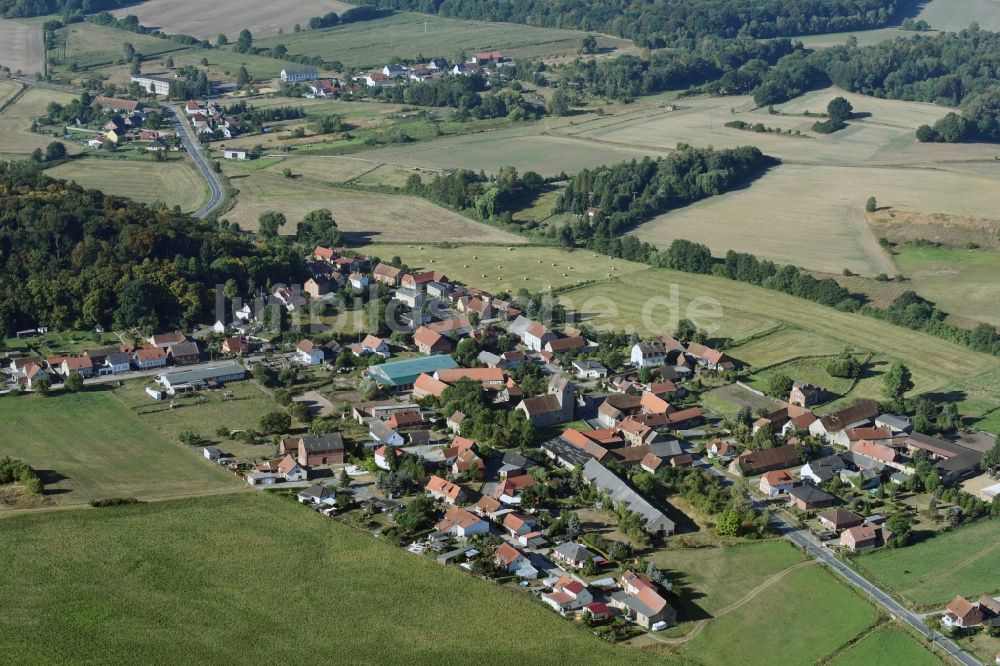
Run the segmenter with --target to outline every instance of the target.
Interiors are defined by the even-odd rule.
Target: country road
[[[224,197],[224,190],[219,176],[213,171],[191,126],[176,106],[172,105],[165,105],[164,108],[173,116],[171,120],[185,148],[208,185],[210,190],[210,199],[199,209],[192,214],[197,218],[205,218],[223,203]]]
[[[836,558],[834,554],[805,531],[792,525],[776,512],[772,511],[772,522],[784,537],[827,566],[873,601],[926,637],[931,638],[934,643],[957,661],[965,666],[982,666],[981,662],[963,650],[955,643],[944,635],[932,630],[925,624],[921,615],[908,610],[887,593],[865,578],[849,566]],[[733,484],[733,480],[717,468],[703,463],[698,466],[718,477],[726,487]],[[751,498],[754,505],[759,504]]]

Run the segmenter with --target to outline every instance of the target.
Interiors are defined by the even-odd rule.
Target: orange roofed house
[[[425,486],[425,490],[431,497],[442,500],[449,504],[453,504],[463,501],[465,497],[465,492],[464,488],[441,477],[436,475],[432,475]]]

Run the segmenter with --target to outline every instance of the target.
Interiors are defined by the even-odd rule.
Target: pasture
[[[380,161],[441,170],[463,168],[495,174],[503,166],[513,166],[520,172],[531,170],[545,176],[555,176],[563,172],[571,174],[580,170],[649,156],[666,155],[667,149],[648,150],[644,148],[621,145],[606,145],[580,141],[550,132],[542,132],[537,126],[502,129],[442,138],[432,141],[376,149],[355,153],[359,157]]]
[[[33,394],[24,396],[13,395],[0,398],[0,420],[9,436],[3,438],[2,453],[23,460],[41,473],[49,498],[60,504],[81,504],[96,498],[131,496],[150,499],[239,489],[240,483],[234,477],[201,459],[197,450],[188,450],[182,445],[163,436],[158,430],[136,415],[111,391],[93,388],[78,394],[56,393],[48,397]]]
[[[65,45],[65,57],[60,59],[67,65],[74,62],[82,69],[86,69],[110,65],[124,60],[123,49],[123,42],[131,43],[137,52],[147,57],[179,51],[189,48],[185,45],[174,41],[85,22],[69,24],[57,32],[58,37]]]
[[[0,18],[0,66],[9,67],[12,72],[20,72],[27,76],[42,72],[44,61],[43,41],[41,27],[38,26]]]
[[[854,558],[854,563],[858,568],[871,574],[877,581],[891,589],[912,606],[928,610],[942,608],[957,594],[969,597],[1000,592],[1000,521],[986,520],[976,524],[957,528],[903,549],[883,550]]]
[[[673,660],[658,655],[614,648],[523,594],[494,585],[403,550],[296,504],[293,500],[262,492],[218,497],[4,518],[0,555],[7,564],[0,575],[0,591],[6,603],[0,622],[0,652],[19,663],[99,662],[109,664],[184,662],[197,653],[199,663],[232,664],[234,653],[247,662],[401,664],[565,664],[569,659],[580,663],[663,664]],[[305,609],[335,608],[350,610],[313,613]],[[286,601],[276,604],[276,589]],[[505,631],[495,630],[501,617]]]
[[[886,625],[870,633],[829,662],[833,666],[867,666],[871,664],[907,666],[940,666],[943,660],[923,647],[915,638],[901,629]]]
[[[355,242],[369,240],[383,236],[399,241],[422,241],[445,238],[514,244],[523,243],[524,239],[517,235],[483,225],[418,197],[356,191],[331,187],[330,182],[306,177],[286,178],[281,174],[282,164],[266,169],[245,171],[242,164],[226,163],[224,172],[238,192],[235,207],[224,216],[245,229],[256,229],[259,215],[266,210],[275,210],[285,214],[289,222],[281,231],[289,234],[294,233],[296,224],[310,211],[321,208],[329,208],[340,228]],[[287,164],[295,172],[293,161]]]
[[[52,90],[32,87],[0,113],[0,154],[22,157],[28,155],[36,148],[43,148],[56,138],[50,135],[32,133],[30,130],[33,119],[45,114],[47,105],[52,101],[64,103],[74,99],[73,95]],[[79,152],[80,148],[77,144],[66,142],[69,153]],[[12,95],[10,82],[0,82],[4,84],[4,96]]]
[[[374,245],[367,249],[375,254],[398,255],[412,266],[440,270],[475,287],[494,290],[526,288],[534,292],[546,286],[571,285],[580,279],[605,279],[601,282],[560,293],[560,300],[570,306],[585,323],[636,332],[642,336],[672,334],[680,317],[692,319],[713,337],[727,337],[735,342],[726,350],[738,360],[741,356],[740,340],[754,336],[745,343],[773,365],[817,352],[836,353],[848,346],[860,353],[872,351],[887,362],[898,359],[906,363],[913,373],[917,393],[942,390],[962,392],[965,399],[976,400],[981,414],[987,404],[1000,404],[996,389],[1000,368],[1000,359],[979,353],[929,335],[856,314],[842,312],[775,291],[714,277],[656,269],[583,251],[570,252],[550,247],[517,248],[512,251],[469,245],[447,249],[401,245]],[[810,334],[801,347],[789,341],[788,333],[781,333],[784,327]],[[481,269],[473,258],[489,251],[505,269],[495,269],[492,261]],[[781,335],[780,342],[764,352],[761,347],[768,335]],[[873,382],[868,390],[877,392],[879,382]],[[817,337],[830,342],[818,343]]]
[[[741,605],[705,624],[703,629],[682,647],[682,654],[709,666],[738,663],[764,663],[773,658],[775,646],[781,646],[782,662],[791,665],[811,665],[834,653],[843,645],[871,626],[878,618],[877,610],[828,573],[813,564],[792,570],[773,586],[764,589]]]
[[[337,0],[311,0],[308,4],[294,0],[255,0],[239,3],[220,3],[207,5],[189,0],[151,0],[111,12],[120,18],[130,14],[138,16],[142,25],[158,28],[169,33],[179,33],[191,35],[214,42],[218,33],[226,34],[231,41],[236,41],[240,30],[249,29],[255,38],[278,34],[281,30],[291,34],[296,23],[306,26],[309,18],[322,15],[332,11],[341,14],[352,6]]]
[[[896,249],[893,259],[901,272],[909,281],[911,288],[935,303],[944,311],[975,320],[1000,325],[1000,284],[995,280],[1000,270],[1000,251],[981,249],[968,249],[910,245]]]
[[[109,195],[127,197],[143,203],[150,204],[159,201],[170,207],[177,205],[184,211],[195,211],[208,199],[208,190],[200,175],[188,160],[180,161],[162,162],[126,160],[83,158],[49,169],[46,173],[52,177],[76,182],[83,187],[101,190]]]
[[[381,68],[394,57],[409,59],[440,56],[454,62],[460,53],[497,50],[512,58],[557,58],[576,54],[585,32],[504,23],[463,20],[413,13],[398,13],[388,17],[329,28],[276,35],[259,41],[256,45],[272,47],[280,43],[285,45],[291,54],[322,57],[325,61],[339,61],[349,68]],[[617,48],[631,46],[631,41],[602,35],[597,38],[601,48]]]

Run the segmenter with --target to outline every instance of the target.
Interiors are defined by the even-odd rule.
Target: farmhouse
[[[607,368],[597,361],[591,360],[577,360],[572,362],[572,367],[579,377],[586,379],[597,379],[606,377],[608,373]]]
[[[168,348],[167,353],[168,357],[177,365],[185,365],[197,363],[200,359],[200,351],[196,342],[192,341],[185,341]]]
[[[795,483],[794,479],[787,471],[781,470],[775,470],[763,474],[760,480],[759,487],[760,491],[769,497],[774,497],[780,494],[786,493],[792,489]]]
[[[372,272],[373,279],[378,282],[394,287],[399,286],[402,273],[402,269],[383,263],[379,263]]]
[[[773,470],[788,468],[797,464],[799,460],[797,447],[791,444],[777,447],[746,452],[738,456],[730,463],[729,471],[735,474],[750,476]]]
[[[84,356],[78,357],[70,357],[64,358],[61,368],[61,374],[66,377],[71,373],[77,373],[86,378],[93,376],[94,372],[93,363],[90,357]]]
[[[868,549],[881,547],[885,545],[886,540],[889,538],[890,534],[884,527],[875,525],[870,523],[865,524],[847,529],[841,534],[840,541],[840,545],[853,552],[857,552]]]
[[[532,569],[530,559],[521,551],[508,543],[504,542],[496,550],[494,556],[497,564],[509,573],[516,573],[523,570],[527,572]],[[522,576],[525,577],[534,577],[532,576]]]
[[[322,363],[324,359],[324,354],[322,348],[318,347],[309,339],[303,339],[298,344],[296,348],[296,359],[301,363],[307,365],[318,365]]]
[[[821,402],[826,392],[824,388],[806,382],[795,380],[793,384],[788,401],[790,404],[805,408],[817,403]]]
[[[659,340],[647,341],[639,342],[632,346],[630,353],[630,361],[633,366],[638,368],[659,366],[665,364],[667,353],[663,343]]]
[[[834,508],[819,514],[818,519],[823,526],[839,532],[846,529],[862,525],[864,521],[860,515],[843,508]]]
[[[167,361],[167,354],[165,350],[154,347],[152,348],[144,348],[136,350],[133,354],[133,360],[138,368],[142,370],[165,366]]]
[[[304,489],[298,493],[297,498],[300,503],[309,504],[317,506],[334,506],[336,498],[336,492],[332,489],[325,486],[317,484]]]
[[[450,339],[441,334],[430,329],[425,326],[421,326],[413,335],[414,344],[420,352],[427,355],[438,354],[447,354],[452,352],[453,345]]]
[[[590,551],[586,547],[578,543],[568,542],[560,545],[551,551],[551,555],[553,559],[575,568],[581,568],[586,564],[587,560],[594,560],[595,562],[599,559],[603,562],[603,558],[599,558]]]
[[[178,391],[209,387],[231,381],[240,381],[245,379],[246,373],[244,367],[233,361],[218,365],[202,368],[169,372],[158,375],[156,381],[164,387],[171,396]]]
[[[735,364],[725,353],[698,343],[692,343],[688,345],[686,353],[691,357],[702,367],[708,370],[717,371],[725,371],[735,369]]]
[[[344,464],[344,445],[342,437],[339,433],[330,433],[326,435],[303,437],[293,440],[297,451],[297,459],[299,464],[311,467],[335,464]]]
[[[843,433],[844,429],[861,427],[867,425],[879,412],[877,403],[869,399],[863,399],[845,408],[816,420],[809,426],[809,432],[814,436],[847,446],[847,441]]]

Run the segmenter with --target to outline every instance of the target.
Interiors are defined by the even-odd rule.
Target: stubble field
[[[13,73],[19,71],[26,75],[33,75],[42,71],[44,60],[42,34],[41,27],[0,18],[0,65],[9,67]]]
[[[200,175],[188,160],[165,162],[99,159],[84,158],[47,170],[47,174],[53,177],[76,182],[83,187],[98,189],[110,195],[126,197],[149,204],[159,201],[170,207],[179,205],[183,211],[196,211],[208,198],[207,188]]]
[[[56,91],[32,87],[0,113],[0,155],[8,155],[21,159],[28,155],[36,148],[43,148],[56,138],[50,136],[30,132],[33,119],[46,113],[46,107],[50,101],[65,103],[73,99],[73,95]],[[0,82],[0,88],[5,96],[12,97],[21,85],[10,82]],[[79,145],[66,142],[69,153],[79,152]]]

